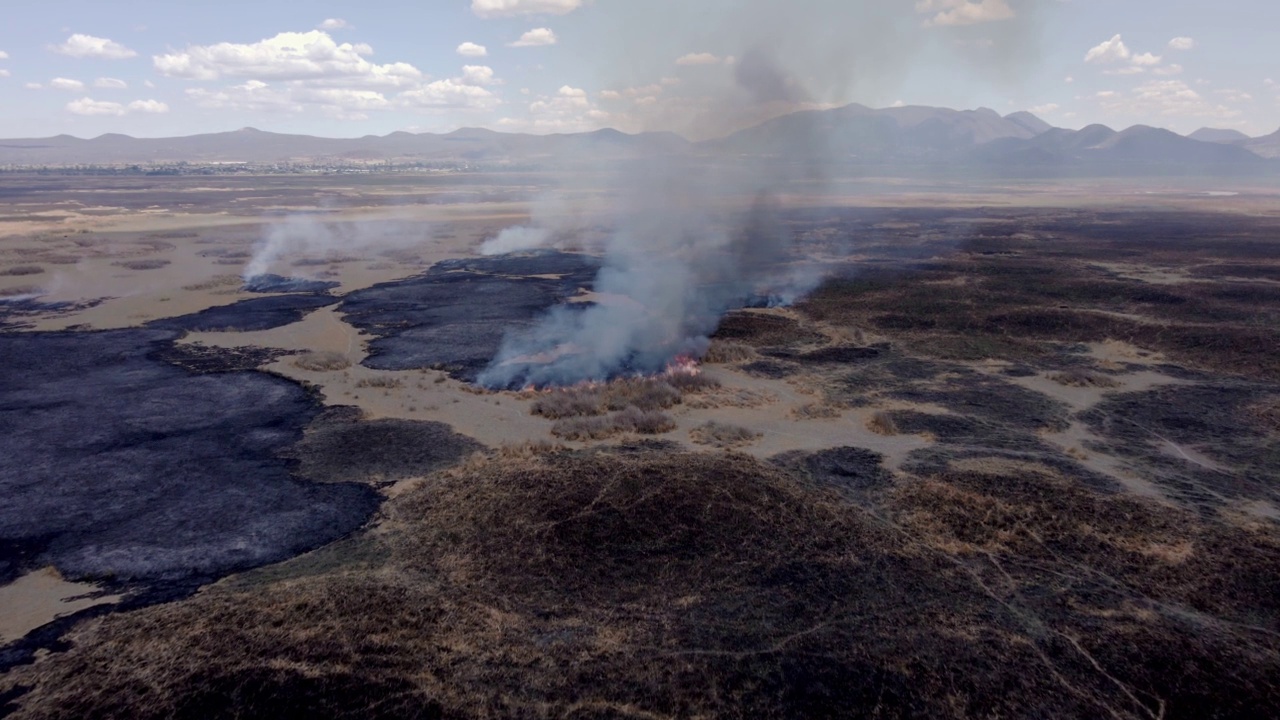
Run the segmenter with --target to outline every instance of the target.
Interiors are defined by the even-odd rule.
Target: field
[[[593,292],[602,240],[610,234],[609,191],[573,191],[581,177],[517,174],[239,178],[0,178],[0,603],[0,653],[0,714],[16,717],[993,717],[1254,718],[1280,713],[1280,187],[1125,181],[1001,183],[846,179],[816,196],[799,185],[778,199],[774,223],[795,242],[788,262],[821,261],[827,276],[793,305],[737,309],[724,316],[698,369],[568,388],[485,389],[472,384],[511,331],[530,327],[547,309],[616,301]],[[541,252],[482,258],[480,243],[533,217],[570,227]],[[240,275],[269,246],[272,277],[246,287]],[[549,195],[563,217],[546,217]]]

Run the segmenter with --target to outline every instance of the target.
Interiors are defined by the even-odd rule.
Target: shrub
[[[891,414],[887,412],[881,411],[873,414],[871,418],[867,421],[867,428],[871,431],[877,434],[887,436],[898,435],[900,432]]]
[[[302,369],[315,372],[334,371],[347,369],[351,367],[351,363],[344,355],[334,352],[327,351],[323,352],[309,352],[294,359],[294,365]]]
[[[740,426],[710,421],[693,429],[690,433],[691,438],[696,444],[709,445],[720,448],[730,448],[749,444],[760,438],[762,434]]]

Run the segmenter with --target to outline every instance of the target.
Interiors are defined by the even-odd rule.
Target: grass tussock
[[[44,273],[44,269],[36,265],[20,265],[7,268],[0,269],[0,276],[27,276],[40,274]]]
[[[673,374],[675,375],[637,378],[624,378],[601,384],[586,384],[539,393],[529,409],[532,414],[552,419],[598,416],[631,408],[647,411],[664,410],[681,403],[683,395],[706,392],[719,387],[719,382],[701,375]]]
[[[1097,373],[1079,369],[1074,369],[1052,374],[1047,377],[1052,381],[1064,386],[1072,387],[1109,389],[1119,387],[1120,383],[1113,378]]]
[[[315,372],[327,372],[344,370],[351,367],[351,363],[343,354],[328,351],[322,352],[311,352],[298,356],[294,361],[295,366],[304,370]]]
[[[755,360],[759,356],[754,348],[747,344],[718,339],[712,341],[707,351],[702,358],[702,362],[709,364],[730,364]]]
[[[748,428],[714,421],[710,421],[696,427],[690,431],[690,437],[695,444],[707,445],[719,448],[732,448],[741,447],[753,443],[760,438],[762,434]]]
[[[138,260],[130,260],[118,261],[112,264],[126,269],[139,271],[160,269],[166,267],[172,263],[168,260],[160,259],[140,259]]]
[[[837,406],[823,402],[817,403],[807,403],[793,408],[790,414],[793,418],[801,420],[832,419],[841,417],[843,411]]]
[[[402,388],[404,385],[403,381],[399,378],[383,375],[380,375],[368,378],[363,378],[356,383],[356,388],[396,389]]]
[[[883,411],[877,411],[867,420],[866,425],[869,430],[876,434],[886,436],[892,436],[902,434],[891,413]]]
[[[602,440],[624,434],[655,435],[667,433],[676,428],[675,422],[666,414],[657,410],[643,410],[633,405],[618,412],[605,416],[573,417],[558,420],[553,426],[551,431],[554,436],[570,441]]]
[[[183,290],[195,292],[216,290],[230,288],[239,288],[243,283],[242,279],[239,275],[225,274],[216,276],[208,280],[184,286]]]

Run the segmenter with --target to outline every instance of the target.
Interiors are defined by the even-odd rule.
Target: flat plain
[[[836,717],[1263,717],[1280,711],[1280,194],[1274,183],[1117,180],[1016,182],[847,178],[815,195],[800,185],[778,198],[776,223],[793,239],[791,263],[821,262],[827,276],[805,297],[786,307],[741,307],[726,314],[697,370],[565,388],[480,389],[473,382],[505,337],[557,305],[619,301],[592,292],[601,247],[611,230],[607,193],[557,173],[117,178],[4,175],[0,185],[0,599],[0,711],[16,717]],[[538,251],[484,258],[481,243],[533,218],[565,228]],[[244,269],[266,251],[278,285],[245,287]],[[726,199],[728,210],[747,212],[752,198]]]

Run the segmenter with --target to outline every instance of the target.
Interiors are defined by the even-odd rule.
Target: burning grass
[[[607,383],[586,383],[566,388],[550,389],[539,394],[529,410],[532,414],[554,420],[581,417],[593,417],[630,408],[648,412],[667,409],[681,403],[684,395],[707,392],[720,387],[720,382],[696,372],[669,372],[658,376],[616,379]]]

